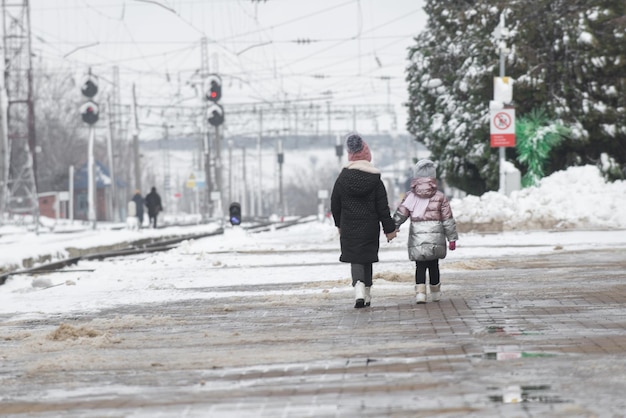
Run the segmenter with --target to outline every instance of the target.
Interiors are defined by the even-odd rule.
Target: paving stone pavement
[[[624,417],[626,406],[626,256],[622,250],[567,252],[442,264],[442,301],[415,305],[410,281],[376,280],[371,308],[354,309],[350,289],[331,291],[336,282],[309,284],[280,284],[248,287],[249,295],[227,296],[211,301],[191,300],[163,305],[132,305],[85,315],[18,321],[0,317],[0,417],[579,417]],[[82,338],[52,338],[62,325]],[[385,271],[385,263],[380,262],[374,271]]]

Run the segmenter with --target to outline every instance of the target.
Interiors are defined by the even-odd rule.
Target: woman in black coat
[[[153,228],[157,228],[157,218],[159,213],[162,209],[161,197],[157,192],[155,187],[152,187],[150,193],[147,194],[145,198],[145,204],[148,209],[149,223]]]
[[[370,305],[373,270],[372,264],[379,261],[378,256],[381,224],[389,242],[396,236],[395,224],[390,214],[386,190],[382,181],[380,171],[371,164],[371,153],[367,144],[357,133],[348,134],[346,142],[349,163],[340,173],[335,183],[331,196],[331,209],[335,224],[339,230],[341,249],[340,261],[351,263],[352,284],[355,289],[355,309]]]

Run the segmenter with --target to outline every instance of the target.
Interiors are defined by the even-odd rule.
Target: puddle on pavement
[[[475,354],[471,357],[482,359],[503,361],[525,358],[539,358],[554,357],[558,354],[551,353],[527,351],[523,350],[519,345],[499,345],[494,347],[486,347],[483,354]]]
[[[499,333],[513,336],[520,335],[541,335],[541,332],[530,332],[522,329],[511,327],[499,326],[495,325],[491,325],[486,327],[488,333],[493,334]]]
[[[514,351],[494,351],[492,352],[485,352],[482,357],[482,358],[490,360],[507,360],[525,358],[535,358],[552,357],[556,356],[556,354],[536,352]]]
[[[558,396],[549,393],[551,388],[549,385],[526,385],[522,386],[516,385],[511,385],[503,388],[492,387],[487,389],[500,393],[494,395],[490,395],[489,398],[492,402],[508,404],[525,403],[542,403],[546,404],[563,403],[567,403],[572,401],[562,399]]]

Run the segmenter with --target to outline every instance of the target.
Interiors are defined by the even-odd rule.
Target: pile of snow
[[[539,185],[514,192],[509,197],[496,192],[489,192],[479,197],[473,196],[452,200],[451,204],[455,218],[459,224],[501,223],[504,230],[563,229],[604,229],[609,228],[626,229],[626,181],[606,182],[597,167],[589,165],[578,167],[571,167],[564,171],[557,172],[541,180]]]

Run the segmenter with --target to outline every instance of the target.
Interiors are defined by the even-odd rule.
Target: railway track
[[[220,235],[224,233],[224,228],[219,228],[214,231],[206,233],[185,234],[174,238],[169,237],[165,239],[152,238],[139,240],[129,243],[127,247],[123,248],[117,248],[105,251],[100,250],[94,251],[86,250],[85,254],[47,263],[41,264],[35,267],[24,269],[19,269],[6,272],[0,275],[0,285],[4,284],[8,278],[14,275],[30,275],[44,273],[59,270],[68,266],[77,264],[83,260],[103,260],[109,258],[128,256],[145,253],[167,251],[174,248],[183,241],[200,239],[211,236]],[[308,217],[306,218],[300,218],[287,222],[262,222],[252,223],[241,227],[251,233],[257,233],[286,228],[302,223],[306,223],[315,220],[315,218]]]

